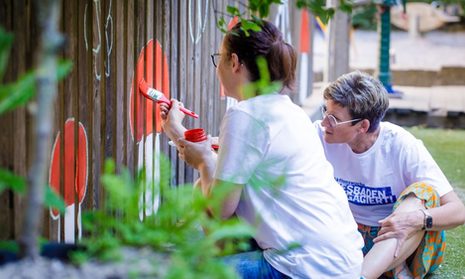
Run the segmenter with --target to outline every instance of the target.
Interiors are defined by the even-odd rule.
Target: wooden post
[[[313,23],[313,16],[306,10],[301,10],[300,42],[298,53],[299,66],[298,71],[297,82],[299,85],[299,104],[302,104],[306,98],[310,96],[313,90]]]
[[[324,74],[324,81],[329,82],[333,81],[343,74],[349,72],[349,43],[350,21],[350,15],[337,9],[333,17],[329,22],[328,53],[326,68]],[[339,0],[331,0],[327,3],[332,7],[337,8],[339,5]]]

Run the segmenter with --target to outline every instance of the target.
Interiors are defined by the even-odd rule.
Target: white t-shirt
[[[273,267],[285,274],[294,278],[359,278],[363,256],[361,250],[363,242],[350,211],[345,194],[340,186],[335,182],[331,165],[327,162],[315,128],[303,110],[291,102],[288,96],[275,94],[254,97],[241,102],[227,111],[221,125],[219,142],[220,146],[215,178],[233,183],[245,185],[236,213],[240,217],[256,227],[257,233],[255,238],[258,244],[264,251],[264,257]],[[297,249],[278,253],[296,242],[301,246]]]
[[[327,158],[333,166],[335,178],[344,189],[348,198],[351,209],[357,223],[372,226],[379,226],[378,221],[392,213],[393,206],[403,189],[416,182],[424,182],[433,186],[441,197],[453,189],[447,179],[421,141],[404,129],[389,122],[380,122],[380,133],[374,145],[364,153],[355,154],[347,144],[329,144],[324,141],[324,131],[320,121],[315,122]]]

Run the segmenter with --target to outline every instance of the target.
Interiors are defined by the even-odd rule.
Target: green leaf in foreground
[[[24,178],[16,175],[10,171],[0,168],[0,193],[7,189],[10,189],[17,193],[22,194],[25,192],[26,188],[26,184]]]
[[[65,203],[63,200],[57,193],[53,191],[51,187],[47,186],[45,191],[44,202],[44,206],[50,207],[56,209],[61,213],[65,213],[66,207]]]

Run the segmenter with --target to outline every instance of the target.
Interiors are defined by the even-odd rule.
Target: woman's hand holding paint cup
[[[199,142],[203,141],[207,139],[207,136],[204,129],[200,128],[195,128],[197,129],[193,129],[185,131],[184,136],[185,139],[191,142]],[[214,151],[217,151],[219,148],[218,142],[218,138],[216,137],[214,138],[212,138],[212,142],[211,146]]]
[[[218,152],[219,146],[218,141],[219,143],[219,138],[217,137],[210,137],[211,139],[211,145],[212,149],[216,152]],[[169,141],[168,144],[173,147],[177,147],[176,143],[173,141]]]
[[[212,155],[211,148],[211,138],[207,135],[203,129],[191,129],[184,132],[184,138],[177,139],[177,145],[179,153],[179,157],[194,168],[199,169],[202,164],[206,163]]]
[[[198,128],[194,129],[188,130],[184,132],[184,137],[187,141],[194,142],[201,142],[207,140],[207,136],[204,129],[200,128]]]

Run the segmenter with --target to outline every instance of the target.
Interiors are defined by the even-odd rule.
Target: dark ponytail
[[[265,58],[267,62],[271,81],[281,81],[284,87],[292,90],[294,86],[296,65],[296,53],[292,46],[283,40],[281,32],[272,24],[266,21],[254,22],[262,28],[258,32],[250,31],[248,37],[241,28],[240,22],[234,26],[230,33],[226,34],[225,45],[229,55],[235,53],[239,58],[240,62],[244,64],[250,73],[251,81],[256,81],[260,79],[257,63],[257,58],[261,56]]]
[[[289,44],[281,40],[279,40],[272,44],[268,53],[266,56],[267,61],[271,79],[273,81],[278,80],[282,82],[284,86],[290,89],[294,88],[295,75],[296,63],[296,55],[293,47]]]

